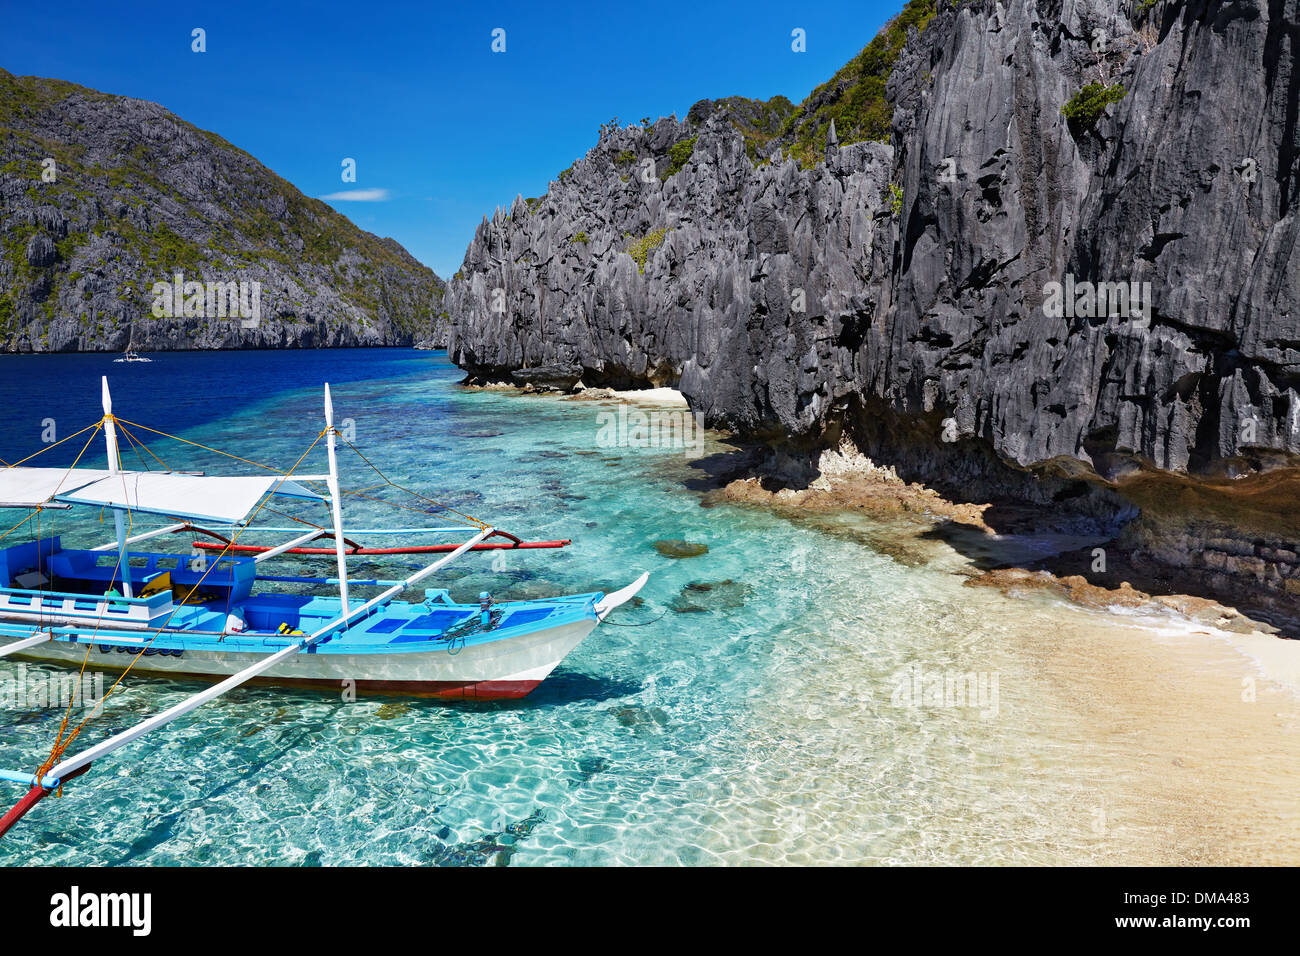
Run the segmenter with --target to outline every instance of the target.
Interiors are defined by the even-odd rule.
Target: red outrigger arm
[[[344,552],[349,555],[391,555],[451,552],[458,548],[458,544],[441,544],[435,545],[383,548],[368,548],[350,545]],[[467,550],[505,550],[559,548],[571,544],[571,540],[554,540],[550,541],[520,541],[516,543],[480,543]],[[237,544],[225,545],[218,542],[194,541],[193,547],[209,551],[225,551],[229,553],[263,553],[273,549],[269,546],[241,545]],[[308,555],[332,555],[336,553],[334,548],[308,547],[296,547],[281,553]]]
[[[18,803],[0,818],[0,837],[4,836],[36,803],[53,791],[53,788],[47,788],[34,783],[28,793],[21,798]],[[70,772],[60,779],[60,785],[84,773],[91,768],[89,763],[84,766]]]

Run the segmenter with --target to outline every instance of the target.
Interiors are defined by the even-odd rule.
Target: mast
[[[107,377],[102,376],[102,403],[104,415],[105,436],[107,448],[108,470],[111,475],[117,475],[120,470],[119,453],[114,419],[112,415],[112,402]],[[133,595],[127,548],[125,517],[122,508],[113,508],[123,596],[131,599]]]
[[[350,612],[344,536],[343,532],[336,452],[336,434],[334,426],[334,414],[330,387],[327,382],[324,387],[324,403],[327,432],[327,449],[329,468],[328,487],[330,496],[342,613],[346,615]]]

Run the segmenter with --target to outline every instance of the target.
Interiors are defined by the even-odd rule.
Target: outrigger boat
[[[486,591],[474,605],[454,602],[447,589],[425,589],[419,603],[397,598],[470,551],[564,547],[569,541],[528,542],[437,503],[432,511],[459,527],[344,530],[336,446],[343,437],[335,426],[329,386],[325,385],[325,428],[289,472],[239,477],[122,468],[118,445],[119,428],[135,448],[145,446],[128,427],[146,428],[114,417],[106,378],[103,382],[103,417],[95,426],[77,462],[102,428],[108,468],[10,466],[0,469],[0,508],[28,509],[32,519],[49,510],[88,508],[113,512],[116,539],[89,549],[64,548],[56,535],[0,549],[0,657],[14,656],[63,665],[215,680],[219,683],[71,757],[64,753],[86,721],[67,734],[66,717],[51,755],[35,773],[0,770],[0,778],[30,785],[27,796],[0,821],[0,836],[35,802],[109,753],[242,684],[255,681],[286,685],[457,699],[521,698],[529,693],[607,616],[641,590],[648,573],[615,593],[591,592],[541,600],[494,602]],[[396,580],[349,579],[348,555],[442,553],[441,557],[414,573]],[[253,522],[273,496],[328,506],[330,527],[301,523],[310,530],[253,527]],[[286,554],[332,554],[337,577],[264,575],[264,563]],[[462,543],[364,549],[353,538],[446,534],[475,532]],[[135,546],[166,534],[205,535],[190,554],[144,551]],[[326,443],[328,474],[293,474],[323,436]],[[295,536],[274,545],[240,544],[243,535],[287,532]],[[162,527],[133,534],[135,515],[169,518]],[[336,588],[335,593],[285,593],[285,584]],[[359,587],[380,590],[365,601],[353,597]],[[305,547],[319,538],[333,538],[331,549]]]

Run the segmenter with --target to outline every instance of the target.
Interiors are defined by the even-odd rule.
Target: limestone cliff
[[[307,198],[243,151],[152,103],[105,94],[60,81],[12,75],[0,69],[0,352],[121,350],[131,341],[138,350],[441,344],[445,335],[444,284],[395,242],[363,231],[319,200]],[[244,284],[246,309],[233,319],[231,305],[194,297],[194,286],[168,317],[156,317],[154,283],[174,283],[176,274],[205,288]],[[253,292],[257,292],[257,323],[252,322]]]
[[[1300,121],[1300,0],[960,0],[912,0],[898,23],[768,133],[713,104],[644,128],[605,127],[597,146],[535,200],[519,200],[481,225],[449,290],[453,356],[474,375],[593,384],[674,384],[716,425],[782,450],[814,453],[848,435],[884,463],[962,495],[999,493],[1036,501],[1105,497],[1119,514],[1140,507],[1123,540],[1159,561],[1300,593],[1297,466],[1300,462]],[[878,128],[884,97],[888,142],[869,142]]]

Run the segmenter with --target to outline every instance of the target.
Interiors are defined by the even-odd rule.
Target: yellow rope
[[[335,435],[354,452],[383,480],[385,486],[389,486],[428,503],[449,514],[448,519],[454,521],[458,518],[469,525],[484,529],[490,525],[485,522],[451,508],[444,504],[394,482],[336,428]],[[276,474],[285,474],[271,466],[231,454],[201,443],[192,441],[137,423],[114,418],[119,425],[128,425],[246,463]],[[427,515],[427,510],[403,505],[340,488],[340,492],[346,495],[365,498],[389,506]],[[141,442],[142,447],[148,448]]]
[[[95,626],[91,634],[91,640],[87,643],[85,652],[79,672],[79,682],[88,662],[94,643],[94,639],[102,626],[104,616],[107,612],[109,602],[105,601],[102,605],[103,609],[96,618]],[[129,563],[125,571],[122,566],[123,555],[119,549],[110,584],[126,577],[130,572]],[[56,749],[70,719],[72,703],[72,695],[69,695],[68,703],[61,721],[59,730],[56,736],[55,747]],[[77,465],[98,432],[96,427],[96,432],[90,436],[82,450],[69,468],[68,473]],[[53,764],[57,757],[52,760],[48,760],[46,764],[43,764],[36,776],[38,782]],[[127,509],[127,527],[125,536],[129,537],[133,527],[133,514]],[[107,415],[98,423],[102,425],[106,420],[113,420],[111,415]],[[128,500],[126,494],[125,476],[123,479],[124,501]],[[59,791],[59,796],[63,795],[61,785]],[[103,519],[103,513],[101,508],[101,524]],[[58,752],[61,756],[63,750],[59,748]],[[37,537],[39,553],[39,532]],[[120,468],[120,452],[118,464]],[[54,757],[54,749],[50,755]]]
[[[92,426],[89,426],[75,434],[78,435],[93,427],[96,431],[90,436],[80,452],[74,460],[73,464],[69,466],[63,478],[59,481],[59,486],[61,486],[63,482],[76,466],[83,456],[98,432],[100,426],[102,426],[102,421]],[[3,541],[11,533],[27,521],[37,516],[42,509],[38,506],[33,512],[17,524],[2,534],[0,534],[0,541]],[[69,436],[69,438],[76,437],[74,436]],[[36,455],[28,457],[36,457]],[[12,468],[16,466],[8,466]],[[30,459],[24,459],[25,461]]]
[[[27,522],[35,518],[41,509],[37,508],[19,522],[2,534],[0,534],[0,541]]]
[[[43,449],[17,462],[5,465],[8,468],[17,467],[28,461],[41,455],[89,430],[94,429],[97,431],[103,425],[104,419],[87,426],[79,431],[63,439],[48,445]]]
[[[171,470],[162,459],[137,438],[123,424],[122,426],[119,420],[118,424],[121,425],[121,430],[137,454],[142,464],[148,471],[148,465],[144,461],[143,456],[139,454],[141,449],[149,454],[153,459],[159,463],[166,472]]]
[[[328,530],[325,527],[295,516],[277,510],[268,506],[264,509],[269,512],[290,521],[304,525],[320,531]]]
[[[390,479],[351,442],[334,429],[340,439],[368,465],[386,484],[396,488],[401,491],[435,506],[443,511],[459,517],[469,524],[476,526],[481,530],[486,529],[488,524],[461,512],[457,511],[442,503],[397,484]],[[421,509],[398,505],[375,498],[369,499],[397,507],[405,507],[409,510],[421,512]],[[351,492],[342,492],[363,498],[367,496]]]
[[[194,446],[235,460],[243,462],[276,474],[285,474],[279,470],[267,465],[231,454],[201,443],[192,441],[137,423],[117,419],[118,422],[148,431],[170,439]]]
[[[81,430],[12,465],[5,467],[15,467],[93,428],[95,432],[88,440],[69,470],[75,467],[104,423],[110,421],[121,427],[131,445],[145,450],[169,471],[166,465],[148,446],[133,435],[126,426],[137,428],[257,467],[269,472],[289,478],[331,429],[322,430],[308,448],[286,473],[267,465],[228,453],[204,444],[186,439],[137,423],[128,421],[106,414],[100,421]],[[37,782],[56,764],[89,721],[90,715],[84,718],[64,737],[71,716],[71,699],[49,754],[36,773]],[[486,529],[488,524],[393,482],[351,442],[335,428],[334,433],[372,469],[382,478],[385,484],[430,504],[444,512],[456,516],[471,525]],[[156,639],[169,626],[171,619],[181,609],[177,605],[129,662],[100,700],[95,709],[99,710],[103,703],[120,685],[122,681]],[[192,594],[201,587],[206,578],[235,544],[269,502],[269,495],[219,552],[191,590]],[[83,673],[107,609],[108,602],[104,603],[104,611],[98,617],[83,659],[81,671]],[[385,501],[357,492],[350,492],[340,488],[340,493],[368,499],[390,506],[421,513],[428,513],[424,510]],[[119,572],[124,576],[129,573],[129,567],[122,569],[122,556],[119,552],[113,578],[117,579]],[[39,508],[1,536],[0,540],[37,515],[41,509]],[[127,508],[129,527],[133,527],[133,516]],[[284,515],[293,520],[312,526],[310,522]],[[124,495],[126,495],[125,475],[123,481]],[[273,513],[282,514],[274,509],[270,509]]]
[[[63,741],[63,731],[66,726],[66,718],[49,756],[36,773],[37,782],[56,764],[90,719],[87,715]],[[130,670],[168,625],[180,608],[175,606],[165,620],[131,660],[100,700],[96,710],[115,691]],[[249,519],[218,554],[192,589],[191,593],[198,590],[211,572],[266,505],[265,498]],[[324,429],[284,476],[288,478],[327,433]],[[93,644],[93,639],[87,647],[87,657]],[[99,632],[97,624],[95,633]]]

